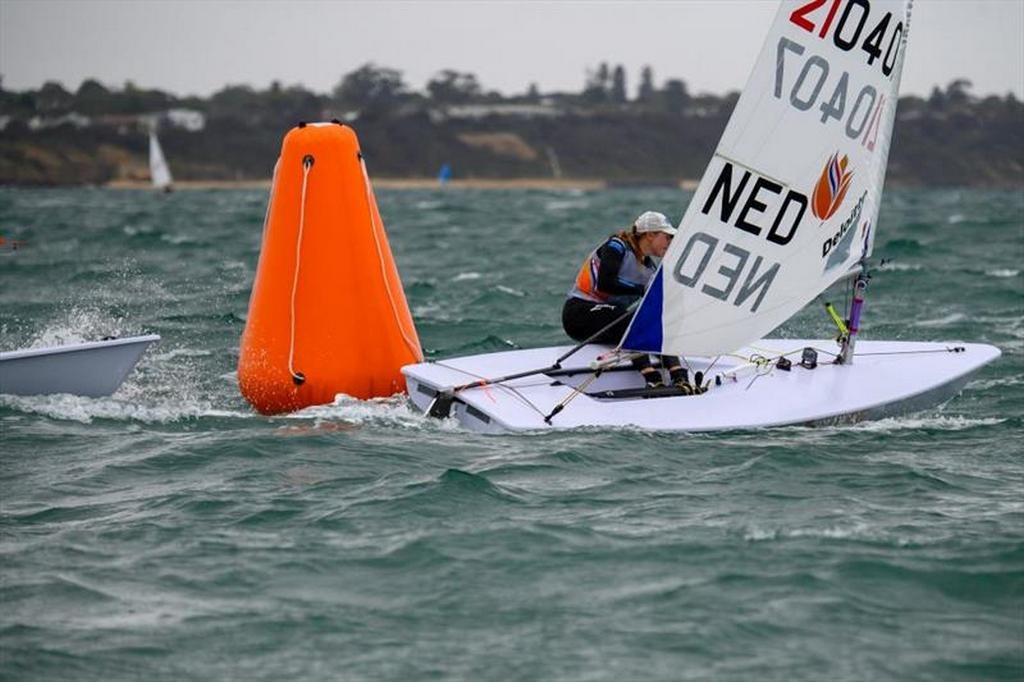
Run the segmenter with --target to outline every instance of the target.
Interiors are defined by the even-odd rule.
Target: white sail
[[[673,241],[621,345],[625,349],[648,352],[711,356],[730,352],[771,332],[871,253],[909,28],[912,0],[784,0],[748,82]]]
[[[172,184],[173,180],[167,163],[160,146],[156,135],[154,131],[150,131],[149,136],[149,161],[150,173],[153,186],[157,189],[168,189]]]

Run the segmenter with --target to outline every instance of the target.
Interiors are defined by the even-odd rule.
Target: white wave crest
[[[1017,376],[1010,376],[1006,377],[970,381],[967,385],[970,389],[977,390],[986,390],[994,388],[1000,388],[1020,385],[1024,382],[1024,378]]]
[[[160,236],[160,240],[172,245],[178,245],[198,243],[200,242],[188,235],[182,234],[163,234]]]
[[[583,200],[552,200],[545,203],[545,210],[548,212],[563,212],[567,211],[587,208],[589,205],[589,201]]]
[[[495,288],[499,291],[511,295],[515,297],[523,297],[526,295],[525,292],[503,285],[499,285]]]
[[[757,527],[753,527],[746,530],[743,535],[743,539],[747,541],[760,541],[776,539],[779,535],[779,531],[775,529],[766,529]]]
[[[897,262],[886,262],[882,269],[888,271],[895,271],[899,272],[904,271],[908,271],[913,272],[922,270],[923,266],[916,264]]]
[[[1007,269],[998,269],[985,271],[986,275],[997,278],[1012,278],[1020,276],[1020,270],[1011,269]]]
[[[123,233],[127,236],[136,236],[142,234],[151,234],[155,232],[155,227],[148,225],[139,226],[129,225],[122,226]]]
[[[861,523],[857,523],[847,527],[839,526],[833,526],[821,528],[799,528],[785,531],[786,536],[795,538],[805,537],[835,539],[862,538],[869,536],[869,527],[865,524]]]
[[[0,406],[9,407],[23,412],[42,415],[54,419],[90,423],[97,419],[149,423],[168,423],[204,417],[237,418],[252,418],[254,414],[216,409],[210,403],[185,400],[154,404],[147,404],[116,398],[93,398],[62,394],[43,396],[18,396],[6,395],[0,396]]]
[[[895,535],[883,529],[861,522],[857,522],[847,525],[835,525],[820,527],[809,527],[788,529],[780,528],[766,528],[758,526],[752,526],[745,529],[742,536],[745,541],[752,542],[769,541],[773,540],[803,538],[833,540],[852,540],[889,543],[901,546],[920,543],[922,539],[912,540],[906,537]]]
[[[964,321],[967,316],[963,313],[952,313],[944,317],[914,322],[914,326],[921,327],[927,327],[932,328],[949,326]]]
[[[866,421],[842,427],[825,427],[831,429],[841,429],[845,431],[853,430],[866,432],[883,433],[907,430],[927,429],[945,431],[958,431],[981,427],[992,426],[1004,423],[1006,419],[997,417],[973,418],[956,415],[910,415],[901,417],[894,417],[873,421]]]
[[[208,350],[183,348],[175,348],[163,353],[152,351],[149,354],[154,361],[161,362],[167,361],[182,357],[207,357],[213,355],[213,352]]]

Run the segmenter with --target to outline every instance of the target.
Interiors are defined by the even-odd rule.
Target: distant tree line
[[[203,113],[205,128],[188,130],[163,125],[159,136],[177,179],[214,180],[261,179],[269,177],[284,132],[297,122],[336,118],[352,125],[358,132],[372,172],[378,177],[431,177],[442,164],[449,164],[457,177],[509,178],[561,174],[626,183],[665,182],[700,176],[737,100],[738,93],[692,95],[683,79],[670,78],[659,85],[650,66],[642,68],[632,95],[624,66],[601,63],[586,72],[580,91],[542,93],[535,83],[519,94],[507,96],[485,88],[474,74],[447,68],[435,74],[420,92],[408,87],[400,70],[369,63],[341,76],[329,94],[275,81],[262,90],[246,85],[229,85],[207,97],[182,97],[129,82],[115,88],[87,78],[73,92],[52,81],[35,90],[9,91],[0,83],[0,183],[36,185],[82,184],[145,178],[146,130],[164,112],[180,108]],[[959,79],[925,97],[901,97],[888,179],[903,184],[1024,186],[1024,105],[1012,95],[975,98],[969,81]]]
[[[84,80],[74,92],[54,81],[46,82],[40,89],[18,92],[5,90],[0,77],[0,116],[9,116],[15,121],[26,121],[35,116],[55,116],[72,112],[87,116],[108,115],[141,115],[171,108],[187,108],[203,111],[211,117],[243,119],[250,122],[268,119],[273,120],[304,115],[308,118],[330,109],[348,109],[373,114],[388,113],[400,107],[421,107],[463,104],[536,103],[544,98],[535,82],[523,94],[508,96],[493,90],[485,90],[474,73],[443,69],[427,82],[424,93],[409,88],[399,70],[368,63],[342,76],[330,94],[318,94],[299,85],[283,86],[278,80],[262,91],[247,85],[228,85],[207,98],[179,97],[161,90],[141,88],[129,80],[120,88],[108,87],[94,79]],[[661,89],[655,86],[652,67],[642,67],[636,98],[627,97],[625,68],[601,63],[597,68],[588,71],[583,89],[578,93],[551,93],[560,103],[595,109],[612,106],[681,113],[691,99],[684,81],[670,78]]]

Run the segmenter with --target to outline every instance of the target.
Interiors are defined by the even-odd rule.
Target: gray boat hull
[[[161,339],[158,335],[145,335],[53,347],[0,352],[0,394],[24,395],[69,394],[91,397],[109,396],[118,389],[148,347]]]

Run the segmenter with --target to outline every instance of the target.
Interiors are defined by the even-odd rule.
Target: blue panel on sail
[[[652,283],[649,287],[632,322],[629,332],[621,344],[622,348],[629,350],[657,353],[661,351],[663,338],[662,325],[663,290],[662,281],[663,270],[659,268]]]

